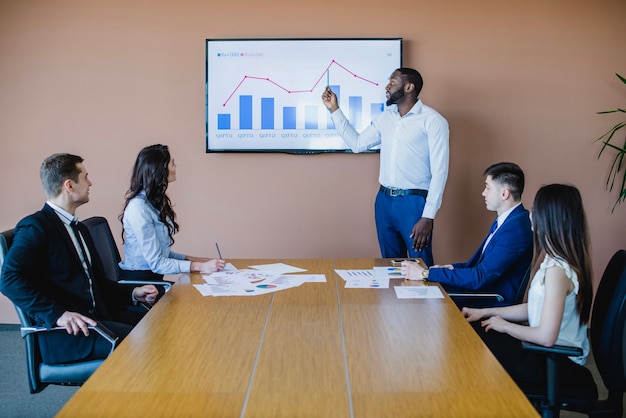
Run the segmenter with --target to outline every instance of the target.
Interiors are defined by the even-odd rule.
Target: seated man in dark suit
[[[111,330],[122,340],[140,319],[142,314],[123,309],[124,304],[130,305],[134,302],[154,302],[158,292],[153,285],[135,287],[119,285],[105,278],[103,268],[88,230],[76,221],[75,212],[78,207],[89,201],[89,189],[92,184],[89,179],[81,157],[68,154],[55,154],[44,160],[40,172],[42,184],[48,199],[43,209],[21,220],[14,229],[14,238],[3,265],[0,286],[0,290],[39,325],[49,328],[57,326],[65,328],[68,333],[46,333],[39,339],[43,360],[48,363],[62,363],[86,359],[106,358],[110,350],[110,344],[96,332],[89,332],[88,325],[96,326],[96,320]]]
[[[402,272],[408,280],[426,280],[441,283],[448,292],[457,292],[478,291],[488,293],[497,293],[503,296],[504,300],[501,304],[506,306],[512,304],[532,259],[533,241],[529,212],[522,206],[521,197],[524,187],[524,173],[515,163],[497,163],[484,170],[485,188],[482,193],[488,210],[497,212],[497,216],[489,233],[472,257],[465,263],[455,263],[441,266],[436,265],[429,268],[421,263],[406,261],[402,262]]]

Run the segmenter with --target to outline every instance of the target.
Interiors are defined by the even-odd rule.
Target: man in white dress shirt
[[[438,112],[424,104],[419,98],[423,83],[420,73],[412,68],[399,68],[392,73],[386,87],[387,107],[371,124],[360,133],[355,130],[339,107],[337,96],[328,86],[322,95],[323,103],[329,110],[337,131],[354,153],[358,153],[380,145],[380,166],[379,179],[380,187],[375,204],[375,218],[379,244],[383,258],[421,257],[428,266],[434,264],[431,245],[434,218],[441,205],[443,193],[448,174],[449,158],[449,129],[447,121]]]

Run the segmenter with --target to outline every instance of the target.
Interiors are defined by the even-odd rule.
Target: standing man
[[[441,283],[448,292],[461,291],[477,291],[501,294],[504,299],[502,305],[512,305],[523,280],[529,269],[533,253],[533,238],[529,213],[520,202],[525,183],[523,171],[517,164],[502,162],[489,167],[484,171],[485,187],[482,193],[487,210],[496,212],[497,216],[488,234],[468,262],[434,266],[429,269],[417,262],[402,261],[402,273],[408,280],[426,280]]]
[[[375,218],[379,244],[383,258],[421,257],[428,265],[433,265],[432,236],[434,218],[441,205],[443,193],[448,174],[449,156],[449,129],[447,121],[435,110],[423,104],[419,97],[423,84],[420,72],[410,68],[399,68],[392,73],[386,87],[387,109],[359,134],[349,122],[339,107],[336,95],[328,86],[322,95],[323,103],[329,110],[336,129],[355,154],[380,145],[380,168],[379,177],[380,187],[375,204]]]
[[[152,285],[135,287],[120,285],[105,278],[104,270],[88,230],[78,222],[75,213],[77,208],[88,201],[91,183],[81,157],[68,154],[55,154],[44,160],[40,170],[40,176],[47,199],[43,209],[21,220],[15,228],[13,242],[4,260],[0,284],[0,291],[32,318],[36,324],[47,328],[64,327],[68,333],[43,333],[39,339],[43,361],[51,364],[106,357],[110,350],[110,344],[96,332],[89,332],[88,325],[95,326],[99,320],[122,340],[141,318],[141,314],[123,309],[123,305],[138,301],[153,303],[159,291]]]

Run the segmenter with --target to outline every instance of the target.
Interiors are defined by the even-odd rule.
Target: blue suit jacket
[[[429,274],[429,281],[440,282],[447,291],[475,291],[497,293],[503,296],[505,306],[513,303],[521,282],[529,267],[532,259],[533,241],[529,212],[520,204],[509,215],[501,226],[499,227],[483,252],[482,248],[487,237],[483,241],[473,256],[465,263],[455,263],[453,270],[442,268],[431,268]]]
[[[29,315],[38,325],[49,328],[54,327],[58,318],[66,311],[77,312],[97,320],[114,320],[112,312],[121,309],[121,304],[131,304],[132,286],[122,286],[106,279],[103,268],[88,230],[82,226],[81,231],[91,257],[94,275],[93,281],[93,291],[96,302],[96,309],[94,309],[89,289],[89,281],[81,262],[77,251],[66,228],[54,210],[46,204],[42,210],[22,219],[14,229],[14,238],[3,265],[0,286],[0,290],[4,294]],[[40,339],[42,354],[45,362],[56,363],[82,359],[91,353],[96,333],[90,333],[90,337],[68,335],[63,332],[43,335]]]

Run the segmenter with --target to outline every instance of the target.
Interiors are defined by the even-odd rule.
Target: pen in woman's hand
[[[222,257],[218,243],[217,242],[215,243],[219,259],[222,259]]]

